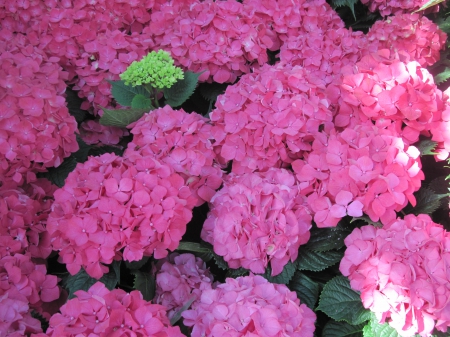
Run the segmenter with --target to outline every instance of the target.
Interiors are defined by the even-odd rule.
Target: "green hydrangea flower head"
[[[157,89],[169,88],[179,80],[184,79],[184,74],[181,68],[175,66],[174,61],[168,52],[161,50],[157,52],[153,51],[139,61],[133,61],[131,65],[119,77],[124,81],[126,85],[130,85],[134,87],[140,85],[148,84]]]

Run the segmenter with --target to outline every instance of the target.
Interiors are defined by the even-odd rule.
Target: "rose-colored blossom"
[[[137,290],[127,293],[120,289],[108,290],[103,283],[97,282],[87,291],[79,290],[75,292],[76,297],[68,301],[61,308],[60,312],[51,317],[47,333],[48,337],[65,337],[88,336],[108,337],[131,336],[183,337],[179,327],[171,327],[165,309],[162,305],[152,304],[144,300],[142,294]]]
[[[187,302],[199,300],[203,291],[208,290],[212,288],[213,276],[206,267],[206,265],[200,258],[196,258],[193,254],[183,254],[173,253],[164,259],[157,262],[155,278],[156,280],[156,288],[155,297],[153,301],[166,307],[169,320],[173,317],[177,311],[181,309]]]
[[[418,9],[429,1],[425,0],[399,0],[395,1],[379,0],[362,0],[362,3],[368,5],[370,11],[374,12],[378,10],[382,16],[387,16],[391,14],[402,13],[410,13]]]
[[[235,278],[237,279],[227,278],[225,283],[219,285],[214,289],[203,291],[200,300],[195,303],[192,309],[182,313],[185,325],[192,328],[191,337],[210,336],[259,336],[263,337],[284,336],[312,337],[314,333],[316,316],[305,304],[301,304],[295,292],[291,292],[285,285],[270,283],[261,276],[252,274],[248,276]]]
[[[264,173],[258,172],[239,175],[231,174],[225,179],[223,188],[216,193],[211,201],[211,210],[204,224],[201,235],[202,239],[213,245],[215,253],[223,257],[231,268],[245,267],[255,273],[264,273],[270,261],[273,276],[281,273],[288,261],[293,261],[297,258],[299,246],[306,243],[310,238],[311,218],[307,208],[300,203],[301,197],[293,174],[286,170],[273,168]]]
[[[184,178],[186,184],[191,190],[194,196],[198,199],[196,206],[201,206],[206,200],[208,203],[222,182],[222,172],[216,160],[211,141],[211,125],[207,119],[194,112],[188,114],[183,109],[174,110],[167,104],[162,108],[151,111],[136,122],[130,125],[133,139],[128,145],[125,155],[130,151],[136,151],[147,157],[155,158],[168,165]]]
[[[184,180],[169,167],[150,157],[146,157],[130,151],[125,159],[112,154],[105,154],[99,157],[90,157],[84,164],[78,164],[74,171],[69,174],[63,187],[54,192],[55,201],[48,219],[47,229],[52,239],[52,247],[59,252],[61,262],[66,264],[69,272],[75,275],[83,266],[90,276],[98,279],[109,269],[104,265],[121,258],[128,261],[140,261],[144,255],[149,256],[154,255],[157,259],[165,257],[169,250],[175,249],[186,230],[186,225],[192,217],[191,211],[195,202],[189,190],[184,184]]]
[[[369,309],[375,313],[380,323],[388,322],[393,327],[403,336],[412,336],[418,333],[422,336],[429,336],[435,326],[440,331],[445,332],[450,325],[450,295],[448,270],[446,263],[450,257],[450,236],[441,225],[434,223],[428,215],[420,215],[416,216],[411,214],[402,219],[398,219],[380,228],[369,226],[355,229],[345,240],[347,248],[340,265],[340,270],[344,275],[349,277],[352,288],[361,292],[361,297],[364,307]]]
[[[129,135],[128,130],[121,128],[101,125],[98,121],[93,120],[89,120],[84,122],[80,126],[80,135],[84,142],[90,145],[117,145],[122,137]]]

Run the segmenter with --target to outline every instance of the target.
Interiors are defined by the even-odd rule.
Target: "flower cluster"
[[[203,240],[212,244],[216,253],[224,258],[231,268],[243,267],[255,273],[264,273],[270,261],[273,276],[281,273],[288,261],[293,261],[297,258],[299,246],[306,243],[310,238],[311,219],[308,210],[302,203],[303,199],[296,184],[294,175],[287,170],[274,168],[264,172],[247,173],[240,175],[231,174],[224,180],[224,187],[215,194],[211,201],[211,210],[204,224],[201,236]]]
[[[120,289],[108,290],[103,283],[97,282],[87,291],[80,290],[75,292],[76,298],[71,299],[61,307],[61,312],[52,316],[50,320],[46,336],[53,337],[97,336],[101,337],[118,336],[148,336],[171,337],[184,337],[179,328],[171,326],[164,307],[160,305],[150,303],[144,300],[140,291],[126,292]]]
[[[390,49],[399,53],[406,53],[410,59],[418,62],[423,68],[431,65],[440,59],[440,50],[444,48],[447,36],[437,25],[424,16],[417,14],[397,14],[385,20],[375,22],[367,34],[367,42],[370,49],[365,48],[366,53],[372,49]]]
[[[370,226],[355,229],[345,240],[347,248],[340,265],[340,270],[344,275],[349,277],[352,288],[361,292],[361,298],[365,307],[375,312],[380,323],[387,322],[392,326],[403,336],[412,336],[418,333],[422,336],[429,336],[435,326],[440,331],[445,332],[450,325],[450,290],[448,286],[450,279],[446,262],[450,257],[450,235],[441,225],[434,223],[428,215],[407,215],[403,220],[399,219],[381,228]]]
[[[169,88],[179,80],[183,80],[184,76],[182,69],[174,65],[174,61],[171,57],[170,54],[160,49],[158,52],[151,52],[139,61],[133,61],[131,65],[119,76],[124,81],[126,85],[136,86],[146,84],[148,84],[154,88],[158,89]]]
[[[224,94],[219,96],[216,103],[216,108],[211,112],[210,117],[213,123],[212,134],[215,140],[214,146],[219,160],[223,163],[233,159],[233,172],[240,173],[258,170],[263,171],[273,167],[281,167],[285,166],[311,149],[311,143],[321,127],[329,130],[332,126],[333,113],[329,108],[329,104],[325,92],[325,79],[315,76],[302,67],[278,64],[274,66],[265,65],[253,73],[242,76],[239,82],[232,86],[228,86]]]
[[[68,112],[63,95],[66,87],[64,80],[68,78],[56,62],[57,58],[48,58],[42,50],[35,46],[28,36],[20,34],[15,34],[4,28],[0,34],[0,182],[12,181],[20,184],[36,180],[35,173],[45,171],[47,167],[59,166],[65,157],[78,150],[75,134],[77,126],[75,119]]]
[[[131,133],[133,134],[133,141],[129,143],[125,155],[130,151],[136,151],[146,156],[155,158],[168,165],[184,178],[186,184],[197,199],[196,206],[202,205],[205,201],[209,201],[222,182],[222,172],[215,160],[215,155],[211,142],[211,126],[207,119],[193,112],[189,114],[182,109],[174,111],[168,104],[162,108],[154,110],[144,116],[132,125]]]
[[[244,276],[236,279],[227,278],[225,283],[219,285],[214,289],[203,291],[200,300],[196,302],[192,309],[182,313],[185,325],[194,327],[190,336],[194,337],[220,335],[273,337],[280,336],[312,337],[315,329],[314,324],[316,317],[313,311],[299,301],[295,292],[292,292],[284,285],[270,283],[262,277],[257,275]]]
[[[368,5],[370,11],[374,12],[378,10],[382,16],[387,16],[391,14],[402,13],[410,13],[424,5],[429,1],[425,0],[398,0],[394,1],[380,0],[362,0],[361,3]]]
[[[154,302],[163,305],[167,310],[167,314],[170,319],[182,308],[188,303],[199,299],[204,291],[212,288],[213,276],[206,267],[206,265],[200,258],[196,258],[193,254],[182,254],[172,253],[169,257],[159,261],[156,267],[156,289]]]
[[[43,178],[27,186],[25,190],[11,183],[4,184],[0,189],[0,258],[6,256],[13,255],[18,253],[22,254],[29,253],[31,257],[45,259],[51,254],[50,238],[45,228],[47,219],[52,202],[51,196],[57,187]]]
[[[186,230],[186,225],[192,217],[193,199],[189,190],[184,184],[184,180],[169,167],[152,158],[130,152],[126,159],[112,154],[105,154],[99,157],[90,157],[84,164],[78,164],[74,171],[69,174],[63,187],[54,192],[55,200],[47,224],[47,230],[51,236],[53,249],[59,251],[60,261],[66,264],[69,272],[74,275],[83,267],[90,276],[98,279],[109,269],[103,264],[110,264],[115,259],[123,259],[129,261],[140,261],[144,255],[149,256],[153,255],[158,259],[165,257],[168,249],[174,251]]]
[[[234,0],[216,1],[172,1],[161,3],[157,8],[153,8],[149,30],[155,42],[155,46],[169,51],[177,64],[194,72],[205,71],[199,76],[200,81],[214,81],[220,83],[235,82],[238,76],[250,72],[251,65],[259,66],[268,61],[266,49],[277,50],[273,43],[273,35],[261,20],[251,12],[249,8]]]
[[[79,131],[82,139],[86,144],[93,145],[117,145],[122,137],[129,135],[128,130],[121,128],[101,125],[98,121],[94,120],[88,120],[81,123]]]
[[[30,315],[33,310],[42,314],[46,317],[50,317],[47,309],[49,305],[60,297],[60,290],[57,284],[58,280],[56,276],[47,274],[45,265],[37,265],[32,262],[30,256],[18,254],[10,256],[5,256],[0,259],[0,334],[3,336],[13,336],[15,332],[19,336],[24,336],[34,332],[38,333],[42,331],[40,322]]]
[[[390,127],[375,126],[369,121],[346,129],[342,132],[331,132],[329,136],[323,133],[317,136],[312,145],[312,151],[305,155],[305,159],[298,159],[291,164],[298,180],[302,195],[307,196],[307,203],[314,216],[314,220],[318,227],[334,227],[342,217],[347,215],[356,216],[362,216],[362,212],[368,215],[372,221],[380,221],[385,225],[396,218],[395,211],[399,211],[407,205],[409,200],[415,206],[415,199],[413,193],[419,189],[421,182],[424,178],[420,162],[419,151],[413,146],[407,146],[398,135],[398,131]]]

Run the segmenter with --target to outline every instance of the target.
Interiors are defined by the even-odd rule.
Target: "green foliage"
[[[351,232],[353,228],[347,225],[344,221],[340,221],[336,227],[332,228],[318,228],[315,226],[310,230],[311,236],[308,242],[304,247],[310,250],[319,252],[332,250],[333,249],[341,249],[344,245],[344,240]]]
[[[437,145],[437,142],[435,142],[429,139],[423,139],[413,145],[419,150],[421,156],[426,155],[435,155],[436,153],[434,151]]]
[[[218,96],[224,93],[226,89],[229,84],[225,83],[218,83],[214,82],[212,83],[203,83],[199,85],[199,90],[201,95],[207,100],[211,102],[215,102],[216,101]]]
[[[170,325],[173,326],[180,320],[181,316],[181,314],[189,308],[196,298],[196,296],[194,295],[176,312],[170,320]]]
[[[43,177],[48,179],[52,183],[59,187],[63,187],[65,183],[65,180],[71,171],[72,172],[75,168],[77,164],[76,160],[73,156],[69,156],[71,157],[66,158],[61,165],[55,168],[49,168],[47,172],[41,173],[37,177]]]
[[[363,217],[353,217],[350,223],[352,223],[356,221],[362,221],[373,226],[380,228],[381,228],[384,226],[380,223],[382,222],[376,222],[371,220],[370,217],[366,216],[361,216]]]
[[[319,296],[320,287],[318,283],[315,282],[310,278],[301,272],[300,271],[296,271],[290,282],[288,286],[290,290],[295,291],[298,297],[301,301],[301,303],[305,303],[310,309],[314,310],[316,304]]]
[[[356,22],[355,8],[354,7],[358,0],[331,0],[332,7],[335,9],[339,7],[348,7],[351,11]]]
[[[391,327],[387,323],[383,324],[379,324],[376,320],[375,316],[372,314],[371,320],[369,321],[367,325],[364,326],[363,333],[363,337],[401,337],[397,332],[396,330]]]
[[[147,263],[150,258],[151,257],[145,256],[139,261],[135,261],[129,262],[130,261],[125,261],[125,265],[128,269],[132,270],[136,270],[139,269]]]
[[[79,123],[83,122],[86,118],[88,114],[88,112],[80,108],[82,101],[82,99],[78,97],[77,92],[76,92],[70,88],[67,88],[65,92],[66,100],[68,109],[70,114],[76,119],[77,123]]]
[[[142,85],[133,87],[125,84],[123,80],[117,81],[107,81],[112,85],[111,89],[111,93],[116,101],[123,106],[127,106],[131,107],[133,99],[136,95],[141,95],[148,96],[149,92]]]
[[[450,78],[450,69],[449,67],[445,67],[445,69],[435,76],[434,77],[435,83],[438,84],[445,82]]]
[[[351,325],[344,321],[340,322],[335,322],[337,321],[330,320],[325,326],[322,332],[322,337],[361,337],[361,333],[364,327],[364,324]]]
[[[438,209],[441,205],[441,200],[450,196],[450,193],[443,194],[439,194],[434,191],[428,187],[424,186],[417,191],[414,195],[416,199],[417,203],[415,207],[411,207],[409,204],[403,211],[407,214],[413,214],[417,215],[422,214],[431,214]]]
[[[429,8],[434,6],[446,0],[430,0],[422,6],[417,10],[411,13],[415,13],[421,11],[422,11]]]
[[[126,127],[132,123],[140,119],[145,113],[149,112],[148,109],[128,109],[112,110],[101,107],[104,113],[102,117],[100,118],[99,123],[106,126]]]
[[[154,298],[155,294],[156,283],[155,278],[151,273],[147,272],[142,272],[138,270],[132,270],[131,273],[135,275],[134,285],[134,289],[138,290],[142,293],[144,300],[149,301],[150,301]]]
[[[272,269],[270,265],[267,267],[265,273],[261,275],[269,281],[269,282],[279,284],[288,284],[291,280],[295,273],[297,269],[297,260],[293,262],[290,261],[284,266],[283,271],[279,274],[271,277]]]
[[[40,321],[42,330],[45,331],[48,329],[49,325],[49,323],[47,319],[45,318],[40,314],[37,311],[33,310],[31,312],[31,317],[32,317]]]
[[[359,294],[351,289],[348,279],[342,276],[336,276],[326,284],[320,296],[319,305],[316,310],[320,310],[330,317],[337,321],[345,321],[350,324],[355,325],[360,324],[370,319],[371,313],[363,307]]]
[[[76,135],[76,138],[79,146],[79,150],[71,155],[77,162],[78,163],[82,163],[86,161],[90,150],[91,150],[91,146],[87,144],[83,141],[79,135]]]
[[[138,94],[132,98],[131,107],[134,109],[143,109],[148,110],[148,111],[153,109],[150,98],[147,97],[147,96],[140,94]]]
[[[436,23],[442,31],[443,31],[448,34],[450,33],[450,17],[445,17],[447,18],[440,17],[436,22]]]
[[[125,84],[130,85],[133,87],[145,84],[147,84],[156,89],[170,88],[179,80],[183,79],[183,73],[182,69],[174,65],[174,61],[168,52],[161,50],[157,52],[153,51],[139,61],[135,61],[127,68],[125,72],[120,75],[121,79],[124,80]]]
[[[193,253],[198,257],[200,257],[203,261],[207,262],[211,260],[212,259],[214,255],[212,249],[205,246],[199,243],[189,242],[183,242],[182,240],[177,248],[177,251],[184,251],[188,252]]]
[[[333,250],[322,252],[313,251],[305,248],[301,247],[299,252],[298,265],[298,270],[315,271],[321,271],[335,264],[341,260],[343,256],[343,252]]]
[[[194,92],[198,82],[198,79],[201,73],[195,73],[188,71],[184,73],[184,79],[177,81],[174,85],[169,88],[164,88],[163,91],[166,101],[164,102],[172,107],[177,107],[182,105]]]
[[[77,274],[68,276],[65,282],[65,287],[69,294],[69,299],[73,298],[75,297],[74,293],[79,290],[87,291],[94,284],[99,281],[105,284],[106,288],[113,290],[116,286],[120,279],[120,261],[114,261],[110,267],[110,271],[106,274],[105,274],[98,280],[89,276],[84,269],[80,269],[80,270]]]
[[[99,156],[106,153],[113,153],[117,155],[118,156],[122,156],[124,151],[124,149],[121,149],[117,147],[108,145],[103,145],[105,146],[95,146],[90,149],[89,154],[91,156]]]

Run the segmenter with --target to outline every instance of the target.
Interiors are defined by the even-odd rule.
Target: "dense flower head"
[[[79,290],[75,292],[76,297],[67,301],[61,308],[61,313],[56,314],[51,317],[47,333],[48,337],[65,337],[88,336],[108,337],[129,336],[143,337],[147,336],[170,337],[183,337],[179,327],[172,327],[166,315],[166,311],[163,306],[145,301],[141,293],[137,290],[127,293],[120,289],[108,290],[103,283],[97,282],[87,291]]]
[[[67,76],[56,62],[57,58],[47,57],[43,51],[32,44],[27,36],[20,34],[15,34],[7,30],[2,30],[0,36],[0,182],[12,181],[21,184],[25,181],[31,182],[36,179],[35,173],[45,171],[47,167],[59,166],[65,157],[78,150],[75,134],[77,126],[75,119],[70,115],[65,103],[64,93],[66,86],[64,82]]]
[[[154,302],[163,305],[167,310],[167,314],[170,320],[181,308],[187,309],[191,306],[185,307],[183,306],[200,299],[202,292],[212,288],[213,276],[207,268],[205,262],[192,254],[187,253],[183,254],[173,253],[166,258],[159,261],[156,266],[156,275],[155,273],[156,286]]]
[[[175,249],[186,230],[186,225],[192,217],[191,211],[195,202],[189,190],[184,184],[184,180],[169,167],[153,158],[130,152],[125,159],[112,154],[105,154],[99,157],[91,157],[83,164],[79,163],[66,179],[65,185],[54,193],[55,201],[47,222],[47,229],[51,236],[53,249],[59,251],[60,261],[65,263],[69,272],[74,275],[83,267],[89,275],[98,279],[109,269],[104,265],[121,258],[127,261],[140,261],[144,255],[149,256],[154,255],[157,259],[165,257],[169,250]]]
[[[361,2],[369,7],[370,11],[374,12],[378,10],[382,16],[387,16],[391,14],[402,13],[410,13],[424,5],[429,1],[425,0],[398,0],[394,1],[382,0],[362,0]]]
[[[224,94],[219,96],[216,103],[216,108],[211,112],[210,117],[213,123],[212,134],[215,140],[214,147],[220,162],[224,163],[233,159],[232,171],[237,173],[250,172],[257,170],[263,171],[273,167],[285,167],[297,158],[302,158],[304,151],[310,151],[312,141],[321,128],[328,130],[332,128],[333,113],[329,108],[329,104],[325,92],[325,79],[310,74],[306,69],[299,66],[292,67],[288,65],[279,64],[274,66],[265,65],[251,74],[244,75],[236,85],[228,86]]]
[[[195,112],[187,113],[182,109],[174,111],[168,104],[162,108],[153,110],[131,125],[132,129],[133,139],[128,145],[127,151],[136,151],[146,156],[153,157],[168,165],[184,178],[186,184],[198,200],[196,206],[202,205],[205,201],[209,201],[222,182],[222,172],[219,165],[216,161],[211,140],[211,125],[208,120]]]
[[[423,67],[427,67],[437,62],[440,57],[440,50],[444,48],[447,36],[438,26],[426,17],[418,14],[403,14],[399,13],[384,20],[376,21],[367,34],[367,41],[369,45],[377,49],[390,49],[397,52],[405,52],[409,55],[411,60],[417,61]]]
[[[23,188],[13,183],[6,183],[0,187],[0,258],[4,256],[13,255],[17,253],[23,254],[28,253],[31,257],[44,259],[48,257],[52,250],[50,244],[50,238],[45,228],[48,215],[53,201],[52,196],[57,187],[45,179],[41,179]]]
[[[184,78],[184,74],[182,70],[174,65],[174,61],[168,52],[161,50],[157,52],[153,51],[138,61],[133,61],[121,75],[120,73],[120,78],[128,85],[135,86],[148,84],[154,88],[160,89],[172,87],[178,80],[182,80]]]
[[[117,145],[120,141],[122,137],[129,135],[128,131],[124,128],[108,126],[101,125],[97,120],[89,120],[81,123],[79,131],[82,139],[86,144],[93,145]]]
[[[273,35],[260,18],[252,13],[249,8],[234,0],[216,1],[209,0],[203,1],[171,1],[164,1],[164,3],[153,9],[148,33],[152,35],[156,47],[169,51],[177,64],[193,72],[204,72],[199,76],[200,81],[212,81],[220,83],[235,82],[237,77],[245,73],[249,73],[252,66],[258,67],[268,61],[266,49],[276,50],[278,46],[273,46]]]
[[[261,276],[251,274],[250,276],[226,279],[225,283],[219,285],[214,289],[203,291],[200,300],[194,304],[192,309],[182,313],[185,325],[192,328],[191,337],[209,336],[246,336],[277,337],[285,336],[312,337],[314,333],[316,316],[305,304],[301,304],[295,292],[291,292],[284,284],[272,284]]]
[[[439,331],[445,332],[450,325],[450,291],[449,284],[450,278],[446,261],[450,258],[450,235],[441,225],[434,223],[428,215],[421,214],[417,216],[411,214],[406,216],[380,228],[369,226],[355,229],[345,240],[347,248],[340,265],[340,270],[344,275],[349,277],[352,288],[361,292],[361,297],[364,307],[374,311],[380,323],[387,322],[397,330],[401,336],[412,336],[418,333],[422,336],[429,336],[435,326]]]
[[[414,205],[416,201],[413,193],[419,189],[424,176],[421,170],[420,154],[417,148],[407,145],[398,135],[398,131],[389,125],[383,127],[374,125],[369,121],[346,129],[341,132],[332,131],[329,136],[324,133],[317,136],[312,145],[312,150],[302,159],[298,159],[291,164],[299,183],[300,193],[307,198],[307,203],[313,214],[314,220],[318,227],[335,227],[341,218],[347,215],[358,217],[365,213],[374,221],[381,221],[384,225],[396,219],[396,212],[404,208],[409,202]]]
[[[299,246],[306,243],[310,238],[311,218],[307,207],[302,204],[302,197],[296,184],[294,174],[284,169],[273,168],[265,172],[246,173],[241,175],[230,174],[224,181],[224,187],[216,193],[211,201],[211,210],[204,224],[201,236],[203,240],[213,245],[215,253],[224,257],[231,269],[243,267],[255,273],[264,273],[270,261],[273,276],[281,273],[288,261],[293,261],[297,258]]]
[[[14,333],[22,333],[23,336],[33,332],[41,332],[41,323],[36,319],[32,318],[31,313],[33,310],[49,318],[50,316],[45,310],[45,306],[56,300],[60,297],[60,289],[58,286],[58,278],[53,275],[47,275],[47,271],[45,265],[33,263],[30,256],[19,254],[8,256],[3,256],[0,260],[0,334],[3,336],[8,336]]]

